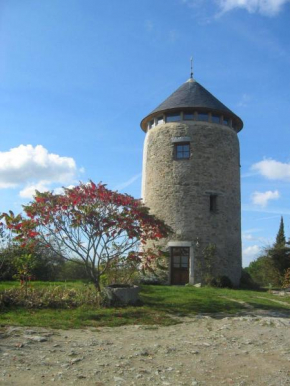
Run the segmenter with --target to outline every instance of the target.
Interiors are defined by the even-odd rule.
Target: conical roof
[[[183,84],[164,101],[147,116],[141,121],[141,126],[144,130],[148,121],[158,113],[162,113],[182,109],[186,110],[196,108],[200,111],[216,113],[222,114],[232,119],[238,131],[242,130],[243,124],[241,119],[222,103],[194,79],[191,78]]]

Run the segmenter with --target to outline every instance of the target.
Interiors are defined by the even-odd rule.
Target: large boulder
[[[139,293],[141,287],[134,285],[118,284],[114,284],[103,288],[101,294],[102,302],[101,300],[102,305],[107,307],[118,306],[132,305],[136,305],[140,304]]]

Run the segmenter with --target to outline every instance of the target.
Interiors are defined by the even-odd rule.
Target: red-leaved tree
[[[40,244],[67,259],[78,257],[84,262],[86,269],[96,288],[100,291],[100,278],[109,270],[111,265],[126,259],[134,261],[144,268],[150,268],[150,264],[159,254],[158,250],[148,249],[143,251],[141,245],[150,240],[156,240],[166,237],[170,231],[164,222],[149,214],[148,208],[143,205],[141,201],[130,196],[109,190],[105,185],[100,183],[96,186],[91,180],[88,184],[81,183],[73,188],[65,188],[63,194],[55,194],[51,192],[41,193],[37,191],[33,200],[23,208],[27,216],[14,216],[12,212],[2,215],[6,220],[7,227],[13,230],[16,234],[15,238],[25,247]]]

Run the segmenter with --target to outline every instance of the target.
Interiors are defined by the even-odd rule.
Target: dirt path
[[[230,385],[243,386],[250,385],[285,386],[290,384],[290,315],[262,313],[235,317],[223,317],[199,316],[183,319],[183,323],[171,327],[139,326],[127,326],[121,327],[78,330],[47,330],[35,328],[12,328],[2,329],[0,336],[0,384],[20,386],[25,385],[91,385],[99,386],[156,385],[188,386],[201,385]]]

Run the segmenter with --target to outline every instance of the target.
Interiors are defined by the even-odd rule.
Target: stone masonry
[[[231,127],[209,122],[193,121],[164,123],[153,128],[147,132],[144,147],[143,174],[143,183],[142,192],[145,203],[155,215],[166,222],[174,230],[170,238],[160,243],[168,251],[170,246],[190,246],[190,267],[189,280],[192,284],[197,283],[204,283],[207,275],[219,276],[226,275],[231,279],[234,285],[238,286],[241,274],[241,220],[240,197],[240,166],[239,143],[235,130]],[[190,142],[190,159],[174,160],[174,142],[185,141]],[[205,259],[205,251],[210,245],[215,245],[215,250],[210,259]],[[216,209],[213,213],[209,208],[211,195],[216,196]],[[168,273],[168,283],[170,283],[170,267]]]

